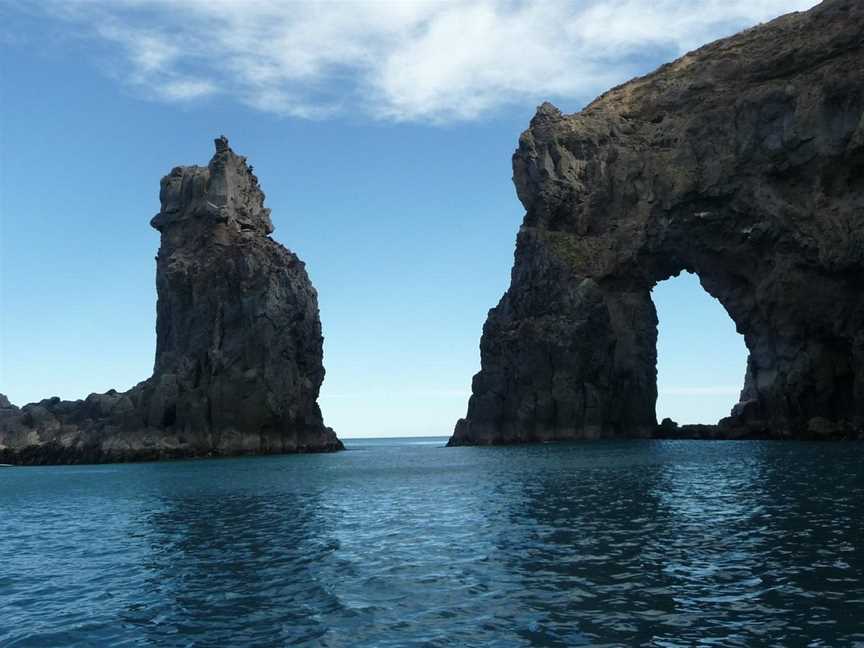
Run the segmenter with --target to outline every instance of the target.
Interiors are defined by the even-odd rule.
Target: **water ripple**
[[[392,440],[356,442],[341,454],[113,466],[10,469],[0,472],[0,556],[0,646],[435,646],[456,645],[513,646],[643,645],[647,646],[864,645],[864,445],[666,442],[609,442],[510,448],[442,448],[440,443]]]

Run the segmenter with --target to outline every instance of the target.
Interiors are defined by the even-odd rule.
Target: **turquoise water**
[[[232,646],[647,645],[651,646],[864,645],[864,445],[751,442],[637,441],[494,448],[443,448],[444,439],[348,440],[346,452],[336,454],[98,466],[0,469],[0,646]]]

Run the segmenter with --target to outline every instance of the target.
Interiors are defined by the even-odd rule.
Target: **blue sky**
[[[125,389],[150,375],[155,341],[155,256],[159,236],[147,223],[158,210],[158,180],[175,165],[207,163],[215,136],[226,134],[235,150],[249,158],[267,195],[277,239],[303,257],[320,297],[327,375],[320,399],[326,422],[344,437],[448,434],[466,406],[472,376],[479,368],[478,342],[483,322],[508,285],[515,237],[523,212],[512,187],[510,157],[537,104],[548,98],[566,112],[575,112],[605,88],[647,71],[699,44],[813,2],[797,0],[616,1],[528,4],[510,2],[365,4],[112,2],[3,4],[0,8],[0,337],[0,390],[19,404],[54,395],[72,399],[112,388]],[[725,311],[688,275],[662,283],[654,292],[660,318],[658,414],[687,422],[712,422],[728,413],[743,379],[746,351]]]

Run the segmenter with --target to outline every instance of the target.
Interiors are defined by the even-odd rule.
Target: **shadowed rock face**
[[[162,235],[157,261],[157,346],[153,376],[125,393],[92,394],[82,401],[45,400],[19,409],[0,397],[0,461],[15,463],[68,463],[136,460],[174,457],[338,450],[343,446],[330,428],[325,427],[316,401],[323,378],[321,329],[316,295],[300,258],[267,236],[273,231],[269,210],[263,206],[264,196],[250,167],[221,138],[216,141],[216,153],[207,167],[176,167],[161,182],[161,210],[150,222]]]
[[[864,2],[830,0],[805,13],[792,14],[705,47],[603,95],[578,114],[563,115],[549,103],[541,106],[513,156],[514,183],[527,213],[518,235],[511,287],[488,317],[481,342],[482,369],[474,378],[467,416],[457,423],[450,445],[501,443],[583,438],[668,436],[793,438],[864,437],[864,11]],[[722,303],[747,341],[749,357],[740,404],[717,426],[657,426],[655,417],[657,317],[650,295],[653,285],[684,270],[697,273],[705,290]]]

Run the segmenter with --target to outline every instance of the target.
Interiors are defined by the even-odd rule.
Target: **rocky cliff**
[[[82,401],[45,400],[18,409],[0,397],[0,463],[72,463],[247,454],[341,450],[342,445],[331,429],[324,426],[316,399],[324,376],[321,329],[316,294],[300,258],[267,236],[274,230],[257,179],[245,159],[231,151],[225,138],[219,138],[209,166],[176,167],[161,182],[161,209],[150,224],[162,234],[157,260],[157,344],[153,376],[128,391],[92,394]]]
[[[564,116],[551,104],[541,106],[513,156],[514,183],[527,213],[518,235],[510,288],[488,317],[481,341],[481,371],[474,378],[467,416],[458,423],[449,444],[484,444],[582,438],[676,436],[735,438],[851,438],[864,436],[864,56],[864,3],[854,0],[828,0],[806,13],[795,13],[706,46],[601,96],[579,113]],[[722,303],[744,337],[750,354],[739,405],[717,426],[658,426],[655,417],[657,316],[650,296],[653,285],[684,270],[697,273],[704,288]]]

